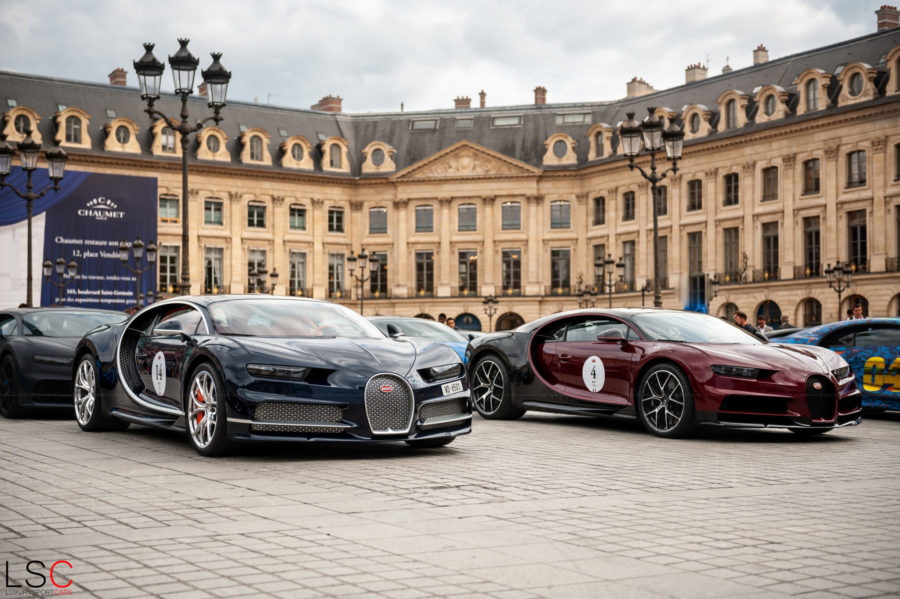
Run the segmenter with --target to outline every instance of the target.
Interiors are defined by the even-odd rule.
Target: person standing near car
[[[744,312],[740,311],[736,311],[733,316],[735,324],[740,327],[751,333],[756,334],[756,329],[752,325],[747,322],[747,316]]]
[[[782,315],[781,319],[781,323],[778,330],[782,329],[795,328],[794,325],[789,322],[789,317],[786,315]]]
[[[760,314],[757,318],[757,326],[756,328],[758,332],[765,334],[773,331],[773,328],[767,324],[766,317]]]
[[[850,317],[853,320],[857,320],[865,318],[861,304],[857,303],[852,307],[852,311]]]

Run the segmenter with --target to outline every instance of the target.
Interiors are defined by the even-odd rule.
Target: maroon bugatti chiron
[[[484,418],[518,418],[528,410],[588,415],[626,414],[636,417],[649,432],[662,437],[687,437],[701,424],[752,427],[783,427],[800,434],[820,434],[839,427],[860,423],[861,395],[847,362],[839,355],[821,347],[771,344],[721,319],[698,313],[655,309],[592,309],[559,313],[533,321],[514,330],[494,333],[474,339],[467,348],[473,404]]]

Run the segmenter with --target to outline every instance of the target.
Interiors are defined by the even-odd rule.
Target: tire
[[[696,431],[694,400],[689,381],[681,369],[670,363],[662,363],[652,367],[643,375],[637,389],[635,408],[641,423],[647,431],[657,436],[667,438],[681,438],[689,436]]]
[[[91,354],[85,354],[80,360],[76,369],[73,384],[73,404],[76,421],[81,429],[88,432],[111,431],[122,431],[128,428],[129,424],[106,414],[103,408],[100,390],[97,380],[97,358]]]
[[[185,414],[189,439],[197,452],[206,457],[218,457],[226,454],[229,448],[225,402],[223,397],[224,387],[219,376],[210,364],[204,363],[197,367],[191,375],[185,398]]]
[[[18,376],[16,364],[14,358],[10,355],[6,355],[0,362],[0,413],[6,418],[12,419],[21,417],[25,414],[25,410],[21,407],[20,402],[21,393],[18,381]]]
[[[828,428],[791,428],[790,431],[795,434],[801,437],[813,437],[828,433],[834,429]]]
[[[411,447],[419,449],[436,448],[443,447],[453,442],[456,437],[452,436],[450,437],[442,437],[417,440],[407,440],[406,443]]]
[[[472,371],[471,384],[473,403],[478,413],[486,419],[516,419],[524,415],[526,411],[512,406],[509,378],[506,368],[500,359],[494,356],[488,356],[478,361]]]

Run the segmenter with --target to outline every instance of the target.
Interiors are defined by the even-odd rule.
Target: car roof
[[[613,316],[627,321],[631,321],[635,315],[651,313],[659,313],[682,314],[686,313],[707,316],[709,315],[697,312],[649,307],[642,307],[638,308],[619,308],[605,309],[597,308],[579,309],[559,312],[522,324],[516,331],[529,332],[539,327],[548,322],[558,319],[574,316],[586,315],[603,316]]]
[[[89,314],[125,314],[117,310],[61,306],[59,307],[26,307],[18,308],[0,309],[0,312],[22,316],[27,314],[51,311],[59,313],[64,312],[73,312]]]

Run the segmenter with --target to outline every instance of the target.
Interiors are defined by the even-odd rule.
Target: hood
[[[691,344],[694,348],[703,352],[715,363],[720,363],[724,365],[746,366],[776,371],[795,370],[809,370],[827,373],[837,366],[839,357],[829,350],[819,347],[771,343],[764,345],[741,345]]]

